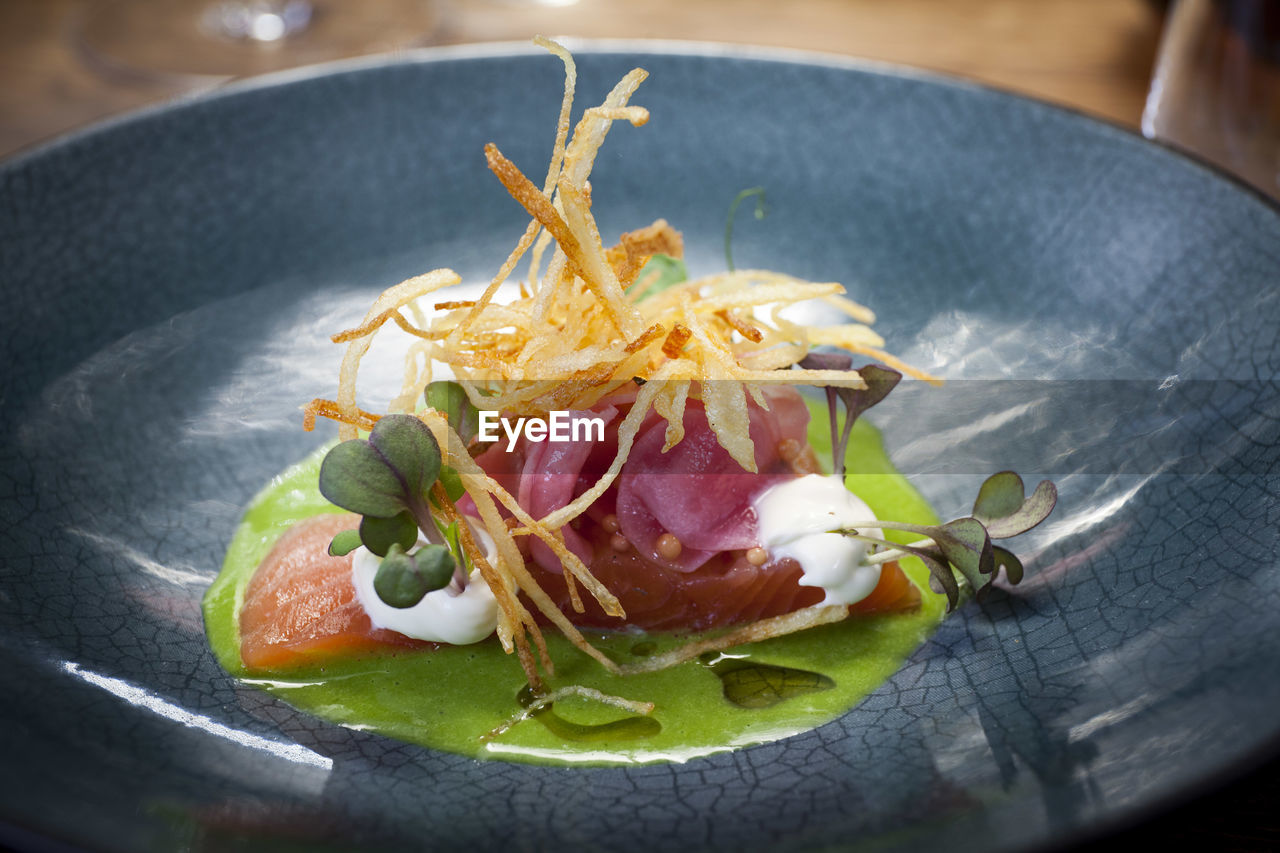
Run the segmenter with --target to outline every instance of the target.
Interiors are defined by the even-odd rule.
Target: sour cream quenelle
[[[880,579],[881,565],[867,563],[868,543],[832,531],[861,525],[876,517],[866,503],[846,489],[841,477],[811,474],[773,486],[754,501],[761,546],[775,556],[796,559],[803,571],[800,585],[823,588],[826,593],[823,605],[848,605],[857,603],[872,593]],[[878,538],[884,536],[879,529],[859,527],[859,531]]]
[[[382,560],[363,546],[353,552],[352,576],[357,598],[375,628],[388,629],[419,640],[465,645],[481,641],[497,630],[498,606],[494,595],[477,570],[471,572],[465,589],[459,592],[449,586],[427,593],[416,605],[406,608],[392,607],[381,600],[374,587],[374,580]],[[492,541],[484,531],[473,528],[473,533],[488,558],[492,559],[495,551]]]

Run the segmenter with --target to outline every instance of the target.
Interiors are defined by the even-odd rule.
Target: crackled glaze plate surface
[[[329,436],[300,432],[297,406],[332,389],[337,354],[324,337],[351,324],[377,291],[412,273],[447,264],[472,280],[489,277],[523,227],[523,215],[485,168],[481,147],[489,140],[534,175],[549,154],[562,79],[558,61],[524,47],[441,52],[274,78],[150,112],[78,135],[0,165],[4,364],[0,399],[0,815],[5,839],[114,850],[257,846],[615,849],[1021,849],[1095,834],[1230,769],[1280,737],[1280,556],[1280,394],[1280,216],[1274,208],[1208,171],[1126,133],[1053,108],[957,83],[816,58],[691,47],[579,46],[579,105],[596,102],[634,64],[652,71],[634,101],[652,110],[646,128],[615,127],[594,170],[595,209],[606,238],[664,216],[684,232],[694,270],[718,269],[726,208],[738,190],[766,186],[768,217],[738,219],[735,262],[845,283],[898,353],[953,380],[939,392],[906,387],[875,413],[893,456],[943,514],[963,514],[981,477],[1005,466],[1058,481],[1063,496],[1054,517],[1020,546],[1030,574],[1023,586],[962,609],[884,686],[837,722],[779,743],[673,765],[618,769],[561,769],[465,760],[321,722],[224,675],[206,648],[198,605],[245,503],[271,476]]]

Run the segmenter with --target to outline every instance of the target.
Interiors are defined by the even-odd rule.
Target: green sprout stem
[[[754,216],[757,220],[764,219],[766,209],[764,203],[765,187],[754,187],[740,191],[731,202],[727,215],[724,246],[727,269],[731,272],[735,270],[731,250],[733,231],[737,210],[741,203],[752,196],[756,197]]]
[[[905,556],[909,556],[911,549],[917,549],[936,544],[934,540],[927,537],[905,544],[898,543],[861,533],[864,529],[876,529],[916,530],[917,525],[904,524],[879,520],[851,524],[844,527],[826,532],[841,534],[848,537],[888,548],[865,557],[865,562],[872,564],[882,564]]]
[[[440,522],[425,505],[413,509],[414,518],[425,539],[431,544],[442,545],[448,548],[457,557],[455,569],[449,585],[450,590],[459,593],[466,589],[469,581],[468,562],[464,552],[454,538],[450,537],[441,527]]]
[[[936,544],[932,539],[921,539],[909,544],[892,543],[886,540],[849,530],[833,531],[844,534],[846,537],[880,546],[885,546],[889,549],[866,557],[865,563],[879,565],[904,557],[916,555],[923,548]]]
[[[461,543],[457,528],[457,522],[446,525],[439,519],[432,516],[433,528],[441,536],[441,543],[446,545],[458,558],[450,588],[459,593],[467,588],[469,581],[469,575],[472,567],[470,559]],[[438,492],[434,494],[439,499],[448,500],[448,496]]]
[[[864,562],[874,565],[881,565],[910,555],[909,549],[918,549],[933,544],[933,540],[923,539],[901,546],[897,544],[871,537],[858,535],[855,538],[874,543],[887,546],[887,550],[879,551],[866,557]]]

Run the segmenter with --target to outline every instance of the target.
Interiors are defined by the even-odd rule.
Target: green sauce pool
[[[687,760],[806,732],[841,715],[885,681],[929,635],[943,616],[946,599],[927,590],[927,570],[914,559],[901,561],[902,568],[924,594],[917,612],[867,616],[731,649],[655,673],[614,677],[550,629],[544,631],[557,672],[548,687],[580,685],[656,707],[648,718],[580,697],[565,699],[490,738],[484,737],[521,711],[520,693],[526,685],[522,668],[492,637],[478,644],[421,651],[398,650],[289,669],[268,675],[247,673],[240,659],[238,616],[250,578],[277,538],[295,521],[336,509],[317,493],[317,475],[325,448],[277,476],[252,502],[230,544],[221,573],[206,594],[203,607],[209,643],[222,665],[231,673],[320,718],[432,748],[479,758],[556,765],[618,765]],[[930,524],[938,522],[927,503],[888,461],[878,432],[863,420],[854,424],[846,484],[882,518]],[[620,663],[634,663],[689,641],[690,635],[585,632],[588,640]],[[809,438],[819,459],[830,456],[825,412],[814,406]]]

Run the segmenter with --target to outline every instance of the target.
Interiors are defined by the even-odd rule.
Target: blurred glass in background
[[[1280,198],[1280,0],[1179,0],[1170,8],[1142,121],[1143,134],[1198,154],[1251,183],[1274,197]]]
[[[74,47],[94,70],[109,76],[165,79],[242,77],[302,65],[367,54],[397,51],[430,43],[440,25],[439,5],[433,0],[92,0],[81,5],[71,27]]]

